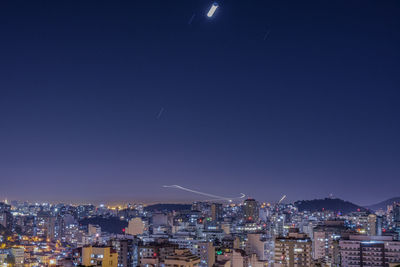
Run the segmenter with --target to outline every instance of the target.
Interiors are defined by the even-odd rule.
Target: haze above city
[[[162,185],[177,185],[212,194],[233,197],[243,193],[260,201],[278,201],[284,193],[289,201],[327,197],[331,195],[363,205],[371,204],[399,195],[400,149],[400,48],[400,5],[398,1],[311,1],[291,3],[284,1],[220,1],[215,17],[207,19],[208,1],[151,1],[118,2],[82,1],[25,2],[5,1],[0,3],[0,172],[0,199],[44,201],[95,202],[143,201],[148,202],[189,202],[206,198]]]

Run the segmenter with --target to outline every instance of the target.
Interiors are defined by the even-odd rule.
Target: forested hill
[[[294,202],[295,206],[301,211],[308,211],[312,212],[325,210],[326,211],[340,212],[343,214],[345,214],[356,211],[367,211],[367,209],[363,207],[357,205],[353,203],[336,198],[326,198],[324,199],[305,200]]]

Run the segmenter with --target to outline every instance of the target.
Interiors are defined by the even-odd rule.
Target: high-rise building
[[[93,224],[89,224],[88,227],[88,235],[93,236],[100,236],[101,234],[101,227],[98,225]]]
[[[88,227],[88,241],[84,244],[96,243],[100,241],[101,239],[101,227],[98,225],[93,224],[89,224]]]
[[[247,236],[247,241],[245,246],[245,250],[246,254],[250,257],[249,260],[253,261],[251,266],[255,266],[259,264],[263,266],[270,263],[274,261],[273,254],[274,256],[274,240],[259,233],[248,233]],[[254,256],[256,256],[256,262],[254,257]]]
[[[313,259],[322,260],[326,263],[337,265],[340,261],[339,256],[340,256],[338,243],[340,238],[347,238],[353,231],[344,226],[344,221],[336,220],[331,221],[325,221],[324,224],[316,226],[313,230]]]
[[[268,256],[266,249],[267,247],[267,240],[260,235],[262,234],[256,233],[249,233],[247,235],[246,252],[248,255],[255,254],[257,255],[258,260],[262,261],[267,260]]]
[[[81,265],[86,266],[92,266],[113,267],[117,267],[118,265],[118,255],[117,251],[113,248],[109,246],[87,246],[82,248],[82,261]]]
[[[17,267],[24,267],[24,260],[25,256],[24,252],[24,248],[14,247],[12,248],[11,249],[11,255],[13,256],[15,264],[14,266]]]
[[[200,266],[208,267],[212,267],[214,265],[215,261],[215,248],[212,242],[201,242],[197,245],[199,246]]]
[[[232,267],[234,266],[237,267],[244,267],[246,266],[247,256],[243,250],[238,249],[234,249],[232,252],[231,259]]]
[[[138,266],[144,267],[151,266],[159,266],[164,263],[166,257],[169,255],[173,254],[175,250],[175,249],[179,248],[177,244],[173,244],[166,242],[153,242],[155,243],[151,243],[144,245],[140,245],[138,249],[139,258],[139,262]]]
[[[395,229],[398,232],[399,236],[399,240],[400,238],[400,203],[394,203],[393,208],[393,221]]]
[[[382,235],[383,223],[384,223],[383,221],[383,217],[381,216],[377,216],[376,225],[376,234],[377,236],[381,236]]]
[[[143,234],[144,230],[144,224],[141,218],[137,217],[130,220],[128,226],[125,231],[126,234],[133,235],[139,235]]]
[[[126,238],[120,239],[122,238],[114,238],[110,240],[110,245],[117,251],[118,255],[118,267],[133,267],[138,265],[138,240],[135,238],[129,238],[131,239]]]
[[[152,214],[152,226],[155,228],[161,226],[166,226],[172,224],[169,222],[169,218],[168,214],[161,212],[156,212]]]
[[[393,221],[397,223],[400,223],[400,203],[395,203],[393,206]]]
[[[368,217],[367,229],[366,230],[368,235],[371,236],[376,236],[377,234],[377,216],[374,214],[369,214]]]
[[[394,241],[392,236],[375,236],[355,235],[351,235],[348,239],[339,240],[341,259],[341,266],[351,267],[366,266],[388,266],[389,263],[400,262],[400,241]]]
[[[4,202],[0,202],[0,212],[7,211],[11,211],[11,206],[8,204]]]
[[[263,261],[260,261],[256,255],[257,254],[250,254],[252,255],[248,255],[247,264],[246,266],[257,267],[263,267],[270,266],[267,262]]]
[[[192,254],[189,250],[185,249],[175,249],[174,253],[169,255],[165,257],[165,265],[163,266],[170,267],[177,267],[175,266],[184,267],[190,267],[199,266],[200,260],[201,259],[197,256]]]
[[[307,235],[298,233],[298,230],[291,229],[287,237],[277,237],[275,240],[275,256],[274,254],[275,262],[274,267],[307,267],[312,266],[312,241]]]
[[[258,204],[256,200],[254,199],[246,199],[243,204],[243,213],[245,221],[249,222],[253,222],[257,221],[259,217],[259,213]]]
[[[9,254],[9,252],[8,251],[0,250],[0,266],[8,266],[6,265],[8,260]]]
[[[13,222],[13,217],[10,211],[5,210],[0,212],[0,226],[1,224],[4,228],[11,229]]]
[[[231,231],[231,223],[227,222],[222,222],[220,226],[222,230],[223,230],[226,235],[229,235]]]
[[[398,238],[400,241],[400,203],[394,203],[393,208],[393,219],[394,229],[398,234]]]
[[[285,228],[286,220],[286,215],[284,214],[277,214],[271,217],[270,232],[275,236],[285,236],[287,231]]]
[[[217,222],[215,221],[220,221],[222,219],[223,209],[222,204],[218,203],[212,203],[211,206],[211,215],[212,221]]]

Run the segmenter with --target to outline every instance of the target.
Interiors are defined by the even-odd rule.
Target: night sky
[[[212,19],[205,17],[212,0],[80,1],[5,1],[0,3],[0,199],[85,202],[150,201],[189,201],[203,197],[161,186],[175,184],[221,196],[235,196],[242,192],[258,200],[276,201],[285,193],[290,201],[325,197],[332,193],[336,196],[360,204],[369,204],[400,195],[400,4],[397,0],[381,1],[348,0],[330,1],[235,1],[219,1],[219,8]]]

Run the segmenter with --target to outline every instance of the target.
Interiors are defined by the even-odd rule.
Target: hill
[[[400,203],[400,197],[394,197],[378,203],[364,207],[375,211],[381,209],[386,210],[387,206],[393,204],[395,202]]]
[[[297,208],[301,211],[308,211],[312,212],[326,210],[326,211],[341,212],[342,214],[346,214],[355,211],[367,211],[367,209],[363,207],[357,205],[353,203],[336,198],[334,199],[328,198],[324,198],[326,199],[320,199],[308,200],[298,201],[294,203]]]

